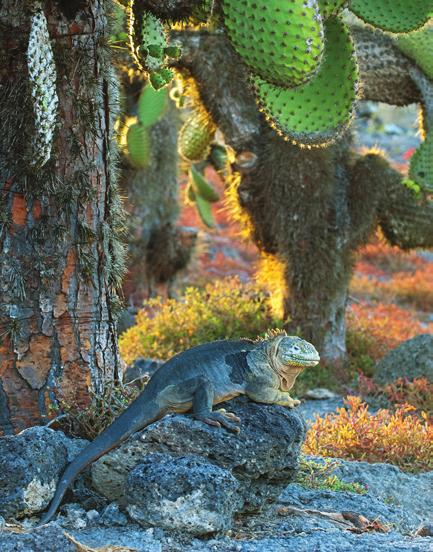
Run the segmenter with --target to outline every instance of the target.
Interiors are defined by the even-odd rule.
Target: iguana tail
[[[135,432],[142,429],[161,417],[163,413],[160,408],[155,402],[147,400],[146,394],[144,391],[127,409],[122,415],[118,418],[92,442],[68,465],[59,482],[54,496],[51,502],[49,509],[40,520],[39,525],[47,523],[52,519],[63,498],[68,488],[79,474],[90,464],[126,439]]]

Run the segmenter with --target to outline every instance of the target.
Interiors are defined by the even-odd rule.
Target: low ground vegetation
[[[308,432],[304,448],[304,453],[329,457],[335,457],[372,462],[387,462],[398,466],[403,470],[412,472],[433,470],[433,425],[429,422],[427,414],[423,411],[419,417],[414,406],[407,404],[399,406],[393,411],[383,408],[373,415],[370,411],[368,406],[360,397],[348,396],[345,401],[346,408],[337,408],[337,412],[316,419]]]
[[[419,334],[433,332],[433,323],[427,314],[433,307],[433,264],[427,256],[414,252],[405,252],[384,244],[379,235],[373,242],[360,250],[351,289],[351,300],[347,313],[350,392],[354,394],[346,397],[346,407],[317,420],[309,430],[304,452],[311,454],[394,464],[407,471],[420,471],[432,469],[433,448],[433,384],[423,377],[412,381],[401,379],[382,387],[372,380],[376,363],[400,343]],[[146,302],[137,317],[136,324],[121,336],[120,349],[126,362],[131,363],[138,358],[154,358],[163,360],[181,351],[209,340],[245,337],[254,338],[270,329],[283,327],[283,320],[275,316],[269,293],[259,284],[230,277],[214,281],[203,271],[205,285],[189,287],[179,299],[156,298]],[[296,384],[295,395],[301,396],[308,388],[324,386],[344,393],[346,389],[337,382],[330,381],[328,369],[322,365],[303,373]],[[305,463],[301,471],[302,478],[310,485],[322,485],[336,489],[339,485],[326,467],[318,468]],[[96,398],[84,417],[86,436],[91,437],[94,427],[98,432],[110,419],[98,415],[98,420],[87,425],[92,412],[106,412],[97,406],[107,398]],[[364,401],[384,407],[374,414]],[[80,426],[81,416],[74,413],[72,417],[76,427]],[[120,405],[130,398],[123,393]]]

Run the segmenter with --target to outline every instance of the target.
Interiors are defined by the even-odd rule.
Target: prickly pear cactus
[[[210,145],[215,133],[216,127],[209,115],[204,110],[200,109],[191,114],[186,120],[179,133],[178,147],[179,153],[183,159],[193,162],[197,162],[206,158],[210,150]]]
[[[351,38],[347,28],[339,18],[333,17],[328,19],[325,25],[326,39],[326,49],[324,58],[317,75],[305,84],[292,89],[278,87],[258,78],[254,80],[258,101],[264,113],[274,128],[281,134],[296,143],[307,145],[325,145],[337,136],[349,125],[356,96],[358,72]]]
[[[150,154],[151,150],[150,135],[148,129],[144,127],[141,123],[137,123],[129,127],[127,135],[127,149],[128,157],[133,167],[139,169],[143,169],[147,167],[150,161]]]
[[[168,93],[167,95],[167,89],[157,90],[147,84],[142,90],[138,101],[137,110],[138,117],[140,122],[144,127],[148,128],[154,125],[162,115],[167,104]]]
[[[212,185],[194,165],[192,165],[189,172],[189,182],[191,185],[191,187],[195,194],[201,196],[205,200],[211,203],[216,202],[220,199],[219,195]]]
[[[180,54],[180,49],[176,46],[169,45],[168,33],[164,25],[161,20],[151,13],[141,9],[140,3],[133,0],[129,0],[126,7],[127,22],[128,45],[131,57],[135,65],[140,71],[149,75],[150,84],[157,90],[162,88],[172,81],[174,74],[167,66],[167,62],[169,58],[178,58]]]
[[[319,0],[319,7],[321,16],[325,19],[331,16],[335,15],[347,4],[347,0]]]
[[[418,148],[413,155],[411,159],[409,173],[409,178],[417,184],[418,184],[422,191],[429,193],[433,193],[433,137],[429,134],[424,141]]]
[[[27,55],[28,72],[35,119],[35,130],[32,147],[33,151],[33,164],[38,167],[42,166],[50,159],[56,123],[58,103],[58,98],[56,90],[56,69],[45,15],[39,1],[33,4],[33,14],[31,18],[31,25]]]
[[[395,42],[400,50],[406,55],[415,61],[417,64],[430,79],[433,79],[433,24],[430,24],[417,31],[408,34],[398,35],[395,40]]]
[[[388,31],[394,33],[406,33],[417,29],[427,22],[428,19],[433,16],[433,9],[432,0],[351,0],[349,4],[349,9],[365,22],[379,28],[384,31]]]
[[[315,73],[319,66],[323,50],[323,28],[317,0],[293,0],[287,3],[280,0],[223,0],[224,22],[229,37],[235,49],[254,74],[273,84],[286,87],[292,87],[303,83]]]

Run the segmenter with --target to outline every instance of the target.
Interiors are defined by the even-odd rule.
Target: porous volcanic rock
[[[20,533],[8,530],[0,530],[0,552],[77,552],[78,548],[71,540],[67,538],[63,530],[57,524],[52,524]]]
[[[86,442],[82,440],[70,440],[61,432],[44,427],[39,426],[23,430],[19,435],[0,437],[0,514],[6,518],[18,518],[44,510],[52,499],[60,475],[67,464],[83,447]]]
[[[422,334],[404,342],[394,349],[389,352],[376,366],[374,378],[378,383],[383,384],[390,383],[401,377],[405,377],[411,380],[415,378],[424,376],[431,382],[433,382],[433,334]]]
[[[305,424],[302,417],[294,410],[290,410],[279,406],[259,404],[249,401],[244,397],[239,397],[221,405],[241,418],[241,433],[234,434],[222,429],[209,426],[186,415],[170,415],[152,424],[100,459],[92,467],[92,481],[96,490],[111,500],[124,505],[128,502],[125,493],[125,484],[128,474],[150,454],[156,452],[168,454],[174,457],[192,455],[203,457],[213,464],[229,471],[239,482],[239,494],[243,504],[241,511],[251,511],[260,509],[265,502],[275,500],[288,483],[292,480],[298,464],[300,448],[305,436]]]
[[[194,535],[203,535],[229,529],[232,525],[234,512],[242,505],[237,492],[239,483],[228,470],[219,467],[200,457],[191,455],[178,457],[157,453],[146,456],[143,463],[134,468],[127,478],[126,487],[126,494],[128,498],[128,512],[133,520],[145,526],[152,526],[184,532]]]

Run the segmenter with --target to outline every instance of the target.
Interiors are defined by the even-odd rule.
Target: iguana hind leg
[[[212,411],[215,396],[213,384],[205,378],[198,378],[196,382],[196,387],[193,396],[193,414],[194,418],[212,426],[220,427],[222,426],[232,432],[239,433],[240,429],[236,424],[240,422],[239,418],[233,414],[227,412],[223,409],[216,411]]]

